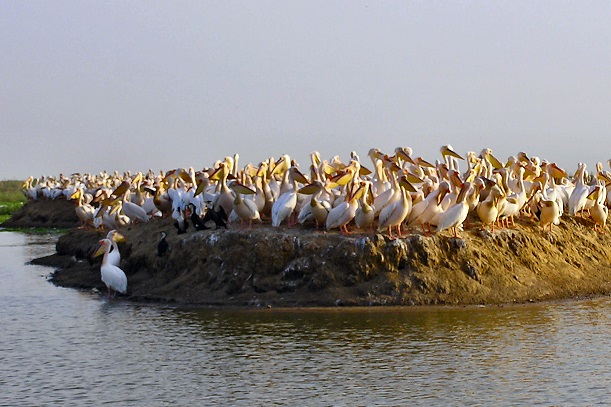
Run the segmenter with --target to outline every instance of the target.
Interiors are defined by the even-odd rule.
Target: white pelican
[[[392,227],[397,227],[397,237],[403,239],[404,235],[401,230],[401,226],[403,222],[409,214],[412,206],[412,200],[409,192],[416,192],[415,188],[408,182],[405,176],[402,176],[398,183],[399,187],[400,196],[399,200],[387,206],[380,212],[379,217],[378,231],[382,231],[387,227],[390,239],[394,239],[395,238],[392,233]]]
[[[148,222],[149,216],[143,208],[139,205],[129,200],[131,183],[128,181],[124,181],[113,191],[112,196],[116,196],[115,200],[121,203],[120,207],[124,216],[128,217],[131,223],[137,221]],[[135,178],[136,183],[139,183],[141,178],[141,173],[138,174],[140,175]]]
[[[441,146],[440,151],[443,157],[448,168],[452,170],[458,171],[458,164],[456,159],[464,160],[464,158],[460,155],[454,151],[451,145]]]
[[[540,214],[540,225],[544,231],[545,227],[549,225],[549,231],[552,232],[552,228],[554,224],[557,225],[559,224],[559,217],[557,203],[556,201],[544,199],[541,199],[540,204],[541,213]]]
[[[256,175],[254,179],[254,185],[256,193],[252,198],[253,202],[255,202],[257,209],[260,213],[264,211],[266,203],[266,195],[263,189],[263,181],[261,176]],[[270,209],[271,211],[271,204]]]
[[[396,177],[391,171],[385,168],[384,170],[387,174],[387,176],[390,180],[390,187],[382,192],[375,195],[373,204],[375,208],[375,213],[377,217],[384,208],[400,200],[402,196],[401,193],[401,189],[398,184]]]
[[[370,204],[370,196],[372,185],[371,181],[361,181],[361,185],[364,189],[362,196],[359,200],[359,206],[355,214],[355,224],[358,229],[363,229],[372,226],[375,216],[375,207]]]
[[[261,220],[259,212],[256,203],[250,199],[244,199],[243,194],[253,195],[257,192],[240,183],[236,182],[232,184],[231,188],[236,194],[233,204],[233,212],[240,218],[242,222],[248,221],[249,225],[249,228],[252,228],[252,220]]]
[[[457,202],[442,213],[440,216],[437,229],[437,233],[438,233],[446,229],[452,228],[454,237],[459,237],[457,233],[457,229],[465,220],[469,211],[469,206],[466,200],[467,193],[471,186],[469,182],[465,182],[463,185],[457,198]]]
[[[574,189],[569,198],[569,215],[576,216],[578,212],[582,211],[585,209],[587,198],[590,193],[590,189],[585,183],[584,179],[586,167],[586,163],[579,163],[578,169],[575,178],[577,178],[577,182]]]
[[[232,210],[235,197],[233,193],[229,188],[227,184],[227,178],[229,174],[229,170],[227,162],[221,162],[218,169],[215,172],[210,178],[212,180],[218,180],[217,189],[218,194],[216,200],[214,204],[214,210],[218,211],[219,207],[222,207],[226,214],[230,214]]]
[[[138,172],[137,176],[131,181],[131,185],[135,187],[135,194],[129,196],[129,201],[139,206],[142,206],[145,200],[145,196],[143,194],[141,186],[143,178],[142,172]]]
[[[290,227],[291,223],[290,217],[294,210],[297,204],[297,197],[298,191],[297,182],[298,180],[303,183],[307,183],[307,180],[294,165],[289,168],[289,179],[293,187],[293,189],[280,195],[274,203],[272,207],[272,226],[277,227],[286,219]]]
[[[118,248],[117,242],[124,242],[125,240],[124,236],[119,233],[114,229],[109,231],[106,238],[111,242],[111,247],[108,256],[108,260],[109,264],[119,267],[121,258],[119,249]]]
[[[136,221],[147,222],[150,218],[145,209],[139,205],[128,200],[124,199],[122,203],[122,210],[123,214],[129,218],[132,224]]]
[[[108,291],[108,297],[110,300],[113,291],[125,294],[127,291],[127,279],[125,273],[120,268],[109,263],[108,256],[113,243],[108,239],[103,239],[99,241],[100,247],[94,255],[94,258],[104,253],[104,255],[101,267],[101,279],[107,287]]]
[[[519,201],[516,197],[504,197],[504,202],[502,197],[501,202],[499,210],[498,219],[501,225],[505,224],[505,227],[509,228],[509,221],[511,221],[512,226],[516,226],[514,220],[515,216],[519,215],[521,208]]]
[[[382,157],[384,156],[378,148],[373,148],[369,150],[368,155],[373,163],[374,169],[374,174],[372,187],[373,193],[376,196],[380,195],[385,191],[391,187],[391,186],[384,172],[383,167]]]
[[[419,204],[423,203],[423,205],[419,205],[422,209],[419,214],[412,218],[412,214],[416,205],[413,207],[409,217],[408,227],[412,227],[413,225],[420,224],[422,231],[427,236],[432,233],[431,224],[434,224],[434,219],[443,212],[441,204],[449,190],[449,184],[446,180],[440,183],[440,184],[438,189],[430,193],[425,200],[420,202]],[[428,231],[426,230],[425,226],[428,226]]]
[[[317,229],[326,223],[327,216],[332,207],[331,203],[327,200],[322,198],[323,193],[329,195],[324,184],[320,181],[317,180],[312,183],[301,188],[298,192],[302,194],[312,194],[309,205],[304,205],[299,214],[299,222],[302,224],[311,217],[315,220],[316,226]]]
[[[355,217],[358,206],[358,201],[357,201],[364,192],[363,187],[359,187],[355,193],[345,198],[347,199],[329,211],[326,221],[326,230],[339,227],[343,235],[344,234],[349,234],[349,232],[346,225]]]
[[[85,227],[89,225],[93,225],[95,210],[95,208],[89,204],[84,202],[84,197],[83,188],[79,187],[74,194],[70,196],[70,199],[77,199],[77,206],[75,210],[77,216]]]
[[[485,230],[485,225],[490,225],[492,234],[494,231],[494,225],[497,220],[499,211],[497,205],[501,192],[499,188],[492,188],[489,193],[487,198],[479,203],[476,208],[476,211],[482,223],[482,229]]]
[[[594,227],[595,231],[599,231],[598,229],[599,225],[601,229],[600,232],[604,234],[608,215],[608,209],[605,205],[606,195],[606,188],[602,185],[598,184],[594,189],[593,192],[589,194],[588,198],[594,200],[594,204],[590,210],[590,214],[594,223]]]
[[[172,201],[168,193],[165,189],[163,183],[160,183],[155,191],[153,198],[153,202],[156,208],[162,213],[162,217],[166,216],[172,212]]]
[[[23,184],[22,186],[22,190],[24,194],[28,199],[35,200],[37,199],[39,194],[39,190],[41,189],[41,185],[37,182],[36,186],[32,186],[34,179],[31,175]]]

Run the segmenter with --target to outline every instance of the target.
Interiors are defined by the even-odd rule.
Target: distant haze
[[[317,149],[325,159],[337,154],[345,162],[354,149],[363,159],[373,146],[391,154],[396,146],[412,146],[414,154],[430,161],[440,158],[439,147],[450,143],[460,153],[489,147],[502,160],[521,151],[555,162],[572,173],[580,160],[592,166],[611,157],[611,1],[468,1],[102,1],[2,1],[0,9],[0,180],[62,173],[162,169],[193,166],[198,169],[237,152],[242,165],[287,153],[307,168],[309,152]]]

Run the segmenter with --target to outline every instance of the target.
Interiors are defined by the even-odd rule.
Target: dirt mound
[[[64,199],[57,199],[55,200],[30,200],[22,207],[12,214],[11,218],[4,222],[0,226],[11,228],[71,228],[78,227],[80,223],[75,211],[75,204]]]
[[[127,227],[121,231],[128,241],[119,245],[122,256],[121,266],[128,278],[128,296],[135,300],[165,301],[183,304],[253,306],[413,305],[436,304],[494,304],[562,299],[611,293],[611,238],[592,231],[589,221],[576,218],[563,218],[562,224],[551,233],[541,231],[535,224],[525,219],[516,229],[503,230],[494,234],[473,229],[463,233],[463,239],[452,238],[445,234],[429,237],[415,234],[405,239],[391,241],[381,235],[363,235],[343,236],[337,233],[323,233],[311,230],[259,226],[251,230],[192,231],[178,236],[170,218]],[[56,254],[37,262],[61,267],[53,277],[54,283],[65,286],[106,290],[100,280],[99,258],[94,261],[87,258],[104,234],[89,230],[75,229],[59,239]],[[171,250],[163,257],[157,257],[156,247],[162,230],[166,230]]]

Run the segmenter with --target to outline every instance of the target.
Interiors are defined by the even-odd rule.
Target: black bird
[[[183,212],[179,210],[179,218],[174,223],[174,225],[177,229],[178,230],[177,234],[184,234],[188,228],[189,224],[187,219],[184,216]]]
[[[191,210],[191,213],[190,218],[193,225],[196,230],[205,230],[209,229],[205,224],[205,222],[199,216],[196,212],[196,207],[193,203],[189,203],[189,206]]]
[[[166,236],[167,236],[166,232],[162,231],[161,234],[161,239],[157,247],[157,255],[162,258],[169,248],[169,245],[166,240]]]
[[[221,205],[218,209],[216,212],[213,208],[208,208],[205,215],[202,220],[203,223],[207,223],[209,221],[213,221],[215,224],[217,230],[219,227],[223,227],[227,230],[227,215]]]

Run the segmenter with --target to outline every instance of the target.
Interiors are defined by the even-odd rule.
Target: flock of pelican
[[[589,218],[594,229],[604,233],[611,199],[611,174],[598,162],[595,174],[589,174],[582,162],[572,177],[558,165],[521,152],[501,163],[488,148],[479,153],[469,152],[464,158],[448,145],[440,148],[441,158],[433,164],[413,154],[411,148],[397,147],[391,156],[373,148],[368,153],[369,163],[362,163],[356,152],[351,152],[349,161],[343,162],[336,156],[329,160],[322,160],[318,152],[311,153],[309,169],[305,172],[288,155],[263,161],[258,165],[248,164],[241,169],[238,164],[239,156],[227,157],[200,171],[181,168],[165,172],[80,174],[36,179],[30,177],[23,185],[24,194],[31,199],[74,199],[78,216],[85,226],[114,230],[131,223],[149,221],[153,218],[173,217],[179,230],[184,233],[190,220],[196,229],[206,228],[206,214],[222,215],[228,224],[250,228],[254,222],[269,223],[274,227],[310,224],[325,230],[339,229],[345,235],[357,230],[363,233],[386,232],[390,239],[403,238],[409,233],[422,233],[427,236],[449,229],[455,238],[464,225],[470,226],[479,220],[482,229],[508,228],[525,217],[538,221],[542,229],[551,231],[563,215]]]

